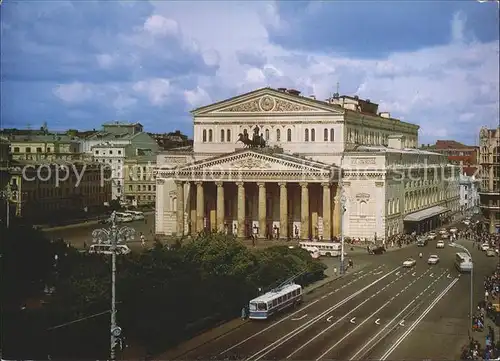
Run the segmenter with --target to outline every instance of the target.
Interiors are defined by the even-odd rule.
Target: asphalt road
[[[63,227],[54,229],[43,229],[44,233],[50,238],[53,239],[62,238],[73,246],[78,248],[82,248],[85,241],[88,245],[92,244],[92,231],[99,228],[106,228],[110,225],[102,224],[96,224],[92,223],[88,224],[85,223],[78,226]],[[135,243],[140,244],[139,233],[143,233],[147,241],[151,244],[154,237],[154,214],[145,215],[145,220],[141,220],[119,224],[122,226],[128,226],[134,228],[136,231],[136,238]]]
[[[357,255],[353,259],[371,258],[371,265],[317,290],[306,298],[301,307],[267,321],[251,321],[227,334],[177,358],[181,360],[206,359],[245,359],[249,361],[268,360],[318,360],[322,359],[355,360],[418,360],[427,359],[456,360],[460,354],[460,347],[467,342],[470,284],[470,274],[459,274],[454,267],[454,255],[460,250],[448,246],[444,249],[435,249],[435,241],[431,241],[426,247],[418,248],[414,246],[377,256]],[[474,303],[484,296],[482,281],[494,268],[498,259],[494,257],[488,258],[483,252],[472,248],[470,242],[459,242],[470,248],[475,263],[474,282]],[[417,259],[417,265],[410,269],[401,268],[401,264],[408,256]],[[426,262],[429,254],[439,254],[440,263],[429,267]],[[484,342],[484,336],[476,332],[475,337]],[[424,254],[423,260],[417,257],[420,251]]]

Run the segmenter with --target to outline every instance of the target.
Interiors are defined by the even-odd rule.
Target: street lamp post
[[[12,195],[12,191],[10,183],[8,183],[5,190],[1,191],[0,193],[3,199],[4,197],[6,204],[6,227],[9,228],[10,224],[10,199]]]
[[[117,245],[122,244],[130,240],[133,240],[135,235],[135,230],[130,227],[124,227],[118,228],[116,224],[116,214],[114,210],[110,217],[111,225],[110,229],[97,229],[92,232],[93,243],[108,245],[112,253],[111,286],[111,309],[110,332],[110,360],[115,361],[115,348],[118,340],[121,334],[121,328],[117,326],[116,317],[116,263]]]
[[[341,180],[340,187],[341,185],[340,195],[341,217],[341,221],[340,225],[341,231],[341,249],[340,266],[341,274],[345,274],[345,261],[344,257],[345,251],[344,247],[345,243],[344,230],[344,217],[346,209],[346,202],[345,191]]]
[[[473,278],[474,272],[473,274],[474,265],[473,263],[471,254],[469,250],[464,246],[453,242],[454,243],[450,243],[450,246],[461,249],[465,252],[466,252],[470,259],[472,264],[471,272],[470,277],[470,308],[469,312],[470,312],[469,318],[470,320],[470,324],[468,328],[468,333],[469,337],[471,332],[470,332],[473,325]]]

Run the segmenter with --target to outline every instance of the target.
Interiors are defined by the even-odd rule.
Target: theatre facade
[[[434,226],[442,216],[451,213],[454,207],[453,182],[446,174],[452,174],[443,155],[417,150],[418,126],[391,118],[390,113],[379,113],[377,104],[354,97],[336,95],[324,101],[302,96],[296,90],[264,88],[196,109],[192,112],[194,125],[194,147],[175,149],[158,155],[156,173],[156,234],[170,236],[193,235],[199,231],[210,230],[232,233],[239,237],[319,239],[329,240],[340,235],[342,216],[344,235],[355,238],[380,239],[412,229],[422,231]],[[423,176],[428,173],[429,163],[433,168],[431,181]],[[458,181],[457,177],[456,202],[458,208]]]

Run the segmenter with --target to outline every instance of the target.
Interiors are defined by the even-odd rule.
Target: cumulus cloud
[[[190,2],[65,3],[45,9],[41,18],[36,17],[40,11],[21,4],[11,8],[2,24],[4,89],[18,90],[24,87],[35,105],[37,97],[47,103],[44,118],[59,110],[67,114],[84,114],[73,107],[95,104],[95,110],[85,109],[90,119],[98,119],[108,112],[122,111],[122,117],[146,118],[156,125],[168,112],[186,127],[187,109],[203,105],[263,86],[293,87],[308,95],[314,94],[320,99],[328,97],[339,88],[341,93],[360,96],[379,103],[381,111],[390,111],[393,116],[421,125],[422,142],[445,136],[473,143],[478,124],[495,125],[498,121],[498,22],[494,15],[495,5],[449,2],[363,3],[354,2],[348,6],[333,2],[197,2],[195,12]],[[7,109],[23,113],[23,107],[12,100]],[[53,103],[46,99],[47,90],[53,97]],[[426,27],[421,24],[421,17],[426,17]],[[45,85],[35,87],[34,82]]]

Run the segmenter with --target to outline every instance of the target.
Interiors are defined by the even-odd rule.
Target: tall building
[[[460,209],[463,215],[470,216],[478,212],[479,208],[479,195],[480,181],[478,171],[479,169],[475,167],[462,167],[461,170],[459,185],[460,183]]]
[[[124,202],[124,166],[126,158],[140,156],[146,153],[156,153],[158,150],[158,145],[154,139],[148,134],[143,131],[143,126],[139,123],[111,122],[103,124],[103,130],[93,134],[82,141],[82,147],[83,151],[92,156],[98,162],[111,169],[112,173],[112,199]]]
[[[489,226],[490,233],[500,233],[500,127],[494,129],[482,128],[479,135],[480,147],[481,180],[480,193],[480,206],[483,214]]]
[[[193,110],[194,147],[171,150],[158,155],[156,175],[156,233],[167,235],[188,235],[206,229],[233,232],[239,237],[247,237],[255,232],[261,237],[333,239],[343,233],[348,237],[383,240],[393,235],[405,232],[422,232],[440,225],[443,220],[452,217],[459,209],[458,169],[449,165],[446,157],[440,154],[417,149],[419,126],[393,118],[389,112],[379,112],[377,103],[357,97],[335,95],[324,101],[302,96],[298,90],[263,88]]]
[[[124,200],[129,204],[135,206],[154,206],[156,193],[156,184],[154,175],[154,171],[156,164],[156,154],[151,153],[132,157],[125,159],[124,186]]]
[[[102,168],[99,164],[92,162],[77,162],[59,161],[49,162],[17,161],[12,164],[11,170],[10,187],[13,191],[10,198],[11,202],[15,207],[15,214],[34,224],[58,223],[62,219],[83,218],[87,214],[102,213],[106,203],[109,203],[111,196],[110,171]]]

